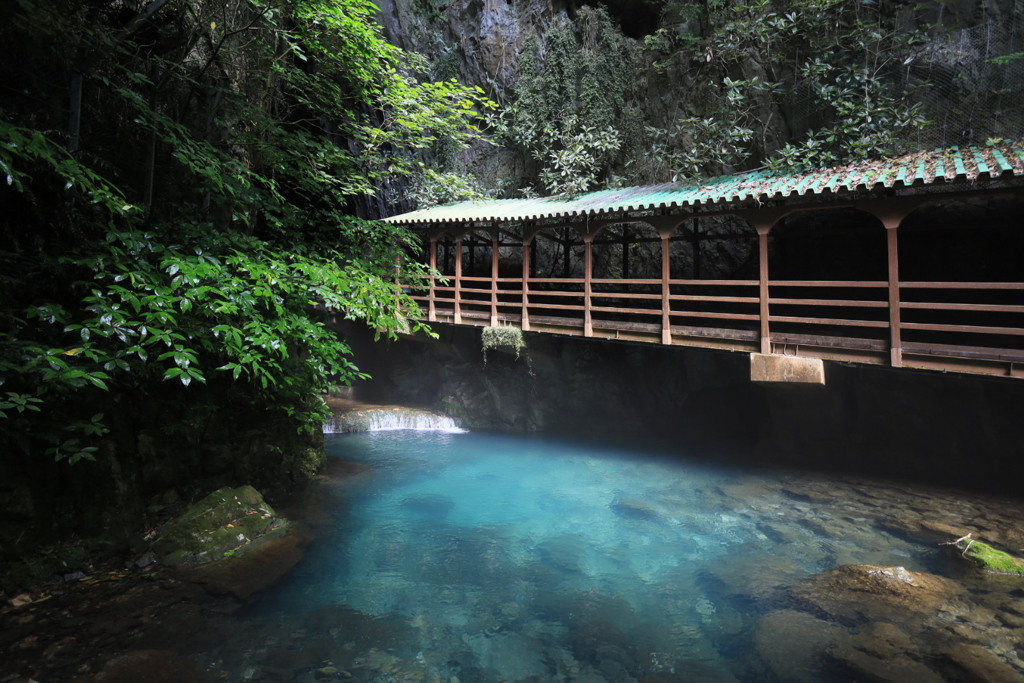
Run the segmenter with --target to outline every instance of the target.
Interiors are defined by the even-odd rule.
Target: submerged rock
[[[764,663],[778,679],[798,683],[811,683],[821,680],[825,650],[833,646],[845,633],[845,629],[837,624],[820,619],[808,613],[792,610],[780,610],[765,615],[757,624],[753,640],[756,651]]]
[[[172,566],[195,566],[230,557],[255,541],[287,527],[287,521],[277,515],[254,487],[246,486],[219,489],[188,508],[182,515],[165,526],[153,546],[153,550],[163,563]]]
[[[489,635],[485,633],[476,634],[465,638],[466,644],[474,654],[477,662],[485,672],[499,672],[510,680],[530,679],[532,677],[542,680],[549,676],[549,671],[543,646],[540,642],[529,637],[510,632]]]
[[[721,584],[718,589],[722,594],[747,600],[763,601],[768,600],[790,586],[804,571],[800,565],[791,558],[781,555],[758,555],[751,553],[743,554],[744,547],[740,546],[728,562],[717,563],[707,569],[707,575]]]
[[[432,494],[414,496],[403,499],[400,504],[401,508],[409,512],[414,516],[419,518],[438,521],[444,520],[455,506],[455,502],[449,497]]]
[[[948,647],[943,654],[947,659],[947,663],[952,666],[953,672],[961,676],[966,680],[986,681],[986,683],[1019,683],[1022,677],[1021,672],[1008,664],[986,649],[978,645],[968,644],[959,644]]]
[[[968,585],[924,572],[909,572],[905,568],[868,565],[845,565],[809,578],[793,589],[793,595],[817,615],[823,614],[851,629],[824,646],[829,668],[841,668],[855,679],[894,683],[905,681],[938,682],[943,680],[1000,681],[1022,680],[1024,665],[1016,653],[1020,641],[1019,630],[1012,625],[1015,612],[1005,593],[993,593],[999,596],[990,608],[980,605]]]
[[[875,524],[881,530],[913,542],[934,543],[953,537],[961,536],[965,531],[961,527],[948,523],[906,514],[902,514],[880,520]]]
[[[641,500],[629,498],[621,498],[613,501],[609,506],[612,511],[618,516],[624,519],[631,520],[657,522],[661,522],[662,518],[659,512],[649,504]]]
[[[922,572],[911,573],[901,567],[888,567],[872,565],[845,565],[809,578],[796,587],[794,595],[832,617],[857,621],[891,620],[893,615],[904,615],[909,619],[918,619],[923,615],[931,615],[959,600],[965,588],[952,580]]]
[[[941,683],[946,679],[940,674],[922,663],[922,654],[906,633],[894,625],[883,622],[871,623],[859,633],[842,639],[827,650],[827,654],[833,666],[838,666],[851,672],[859,679],[889,683],[903,683],[907,681],[918,683]]]

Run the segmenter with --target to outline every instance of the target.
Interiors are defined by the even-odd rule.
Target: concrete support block
[[[815,384],[825,385],[825,379],[823,361],[819,359],[773,354],[751,353],[751,382],[781,382]]]

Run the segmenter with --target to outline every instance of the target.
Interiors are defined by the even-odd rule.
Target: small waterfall
[[[453,418],[437,414],[424,410],[395,407],[370,407],[365,409],[351,410],[333,415],[324,425],[323,430],[325,434],[336,433],[403,430],[438,431],[457,433],[465,432]]]

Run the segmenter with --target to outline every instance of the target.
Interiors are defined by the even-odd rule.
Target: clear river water
[[[326,436],[329,455],[362,465],[359,474],[332,483],[330,520],[295,571],[241,615],[258,626],[222,664],[231,680],[324,680],[460,682],[579,681],[590,683],[726,681],[976,680],[978,675],[1024,676],[1017,649],[1024,653],[1024,579],[983,576],[942,542],[968,530],[1011,544],[1019,531],[1020,503],[884,482],[721,467],[650,453],[536,438],[433,431],[390,431]],[[896,567],[941,583],[924,585],[892,569],[877,588],[823,581],[837,566],[864,565]]]

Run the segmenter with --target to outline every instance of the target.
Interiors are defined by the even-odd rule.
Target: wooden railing
[[[768,280],[766,302],[761,300],[759,280],[544,278],[463,276],[433,282],[413,295],[431,320],[475,325],[514,324],[528,330],[747,351],[764,350],[763,330],[768,329],[767,348],[773,352],[845,361],[1024,377],[1024,283],[960,282],[901,282],[895,287],[886,281]]]

